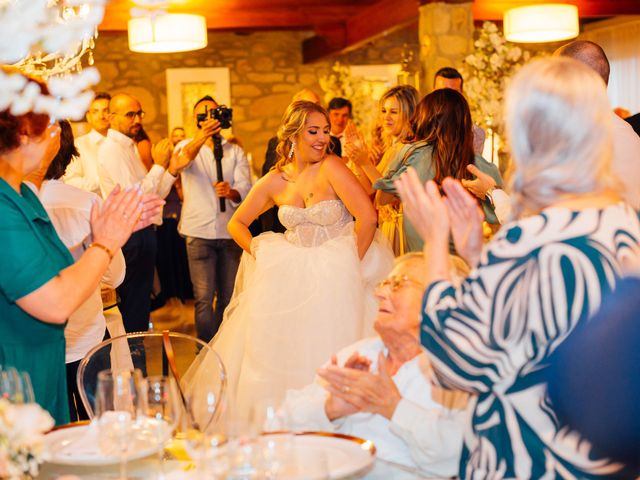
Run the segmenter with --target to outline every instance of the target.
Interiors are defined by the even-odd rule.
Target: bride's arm
[[[261,213],[274,205],[271,193],[274,176],[270,173],[258,181],[251,189],[246,197],[240,204],[227,225],[227,230],[235,242],[244,250],[251,254],[251,244],[253,237],[249,230],[249,226]]]
[[[344,164],[341,160],[334,156],[330,156],[325,159],[323,163],[328,179],[333,189],[355,219],[355,231],[357,239],[357,245],[359,257],[363,258],[369,247],[373,239],[377,224],[377,216],[370,199],[367,195],[355,176]]]

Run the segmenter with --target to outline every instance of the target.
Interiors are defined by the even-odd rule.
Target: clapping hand
[[[96,202],[91,209],[90,220],[92,234],[94,241],[107,247],[113,253],[122,247],[133,231],[141,216],[143,208],[141,191],[135,187],[122,190],[118,184],[100,207]]]
[[[331,421],[356,413],[358,410],[356,406],[338,396],[329,393],[325,401],[325,412],[327,416]],[[338,367],[337,359],[336,355],[332,355],[330,365],[334,367]],[[358,360],[353,357],[359,357],[356,351],[348,361],[351,360],[354,365]],[[360,366],[365,365],[362,362]]]
[[[375,413],[391,419],[402,396],[398,390],[387,367],[384,355],[381,351],[378,357],[378,375],[367,371],[362,371],[351,368],[339,367],[333,364],[319,370],[317,374],[327,382],[326,389],[334,396],[355,407],[357,411]]]
[[[404,213],[425,243],[436,243],[440,245],[447,245],[449,236],[450,223],[446,205],[441,196],[435,183],[431,180],[423,187],[415,170],[411,166],[394,184],[403,203]]]
[[[463,186],[459,181],[447,177],[443,182],[443,189],[447,195],[444,201],[449,215],[453,240],[458,254],[463,258],[470,267],[474,268],[479,262],[484,239],[482,225],[484,216],[476,201]]]
[[[166,138],[152,146],[152,156],[154,163],[166,169],[168,168],[170,160],[172,155],[173,149],[173,145],[169,139]]]

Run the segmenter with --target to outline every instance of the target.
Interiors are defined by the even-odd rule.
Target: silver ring
[[[343,393],[349,393],[350,389],[350,387],[346,385],[342,386],[342,389],[341,389]]]
[[[123,212],[123,216],[126,221],[129,217],[128,214],[124,213]]]

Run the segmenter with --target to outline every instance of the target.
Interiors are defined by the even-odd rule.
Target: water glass
[[[145,396],[142,408],[144,414],[143,422],[139,422],[145,431],[142,435],[149,438],[151,442],[157,446],[160,473],[159,477],[164,479],[164,466],[163,461],[164,445],[175,429],[181,414],[181,402],[176,382],[173,377],[161,376],[150,376],[145,379]]]
[[[118,372],[106,370],[99,373],[96,394],[96,402],[95,413],[98,425],[100,447],[106,453],[112,453],[115,445],[120,457],[120,480],[126,479],[126,464],[127,456],[137,421],[143,413],[146,391],[146,383],[138,369]]]
[[[3,398],[14,404],[35,403],[35,398],[29,375],[25,372],[18,372],[15,368],[11,367],[3,369],[0,366],[0,398]]]

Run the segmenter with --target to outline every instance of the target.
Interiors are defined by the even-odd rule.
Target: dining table
[[[159,455],[153,455],[140,459],[127,462],[127,475],[128,479],[200,480],[202,477],[178,440],[173,440],[165,449],[161,465]],[[37,479],[50,480],[72,480],[74,476],[82,480],[102,480],[118,478],[118,465],[85,466],[65,465],[44,462],[41,466]],[[371,480],[437,480],[414,468],[381,459],[376,457],[370,468],[355,475],[340,478]]]

